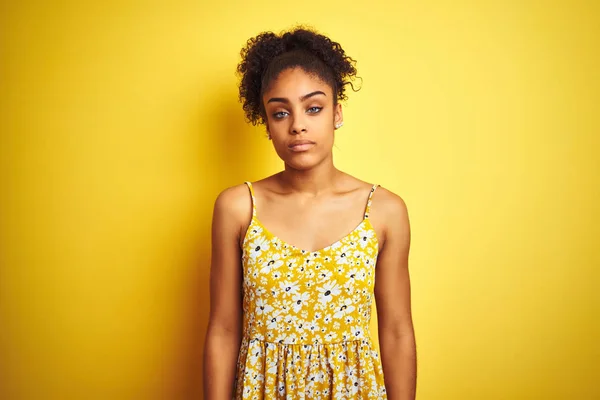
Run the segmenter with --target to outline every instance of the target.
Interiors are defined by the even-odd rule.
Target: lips
[[[313,147],[316,143],[309,140],[296,140],[291,143],[288,147],[291,151],[296,152],[301,152],[306,151]]]

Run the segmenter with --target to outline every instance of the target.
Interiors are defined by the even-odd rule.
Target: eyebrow
[[[317,95],[322,95],[326,96],[325,92],[319,91],[315,91],[310,93],[309,93],[300,97],[300,101],[304,101],[307,99]],[[273,97],[267,101],[267,103],[276,102],[280,102],[288,104],[291,102],[286,98],[283,98]]]

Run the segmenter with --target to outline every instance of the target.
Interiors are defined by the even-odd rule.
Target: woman
[[[346,100],[345,85],[356,76],[355,63],[336,42],[311,30],[297,28],[280,36],[267,32],[250,39],[241,53],[242,60],[237,69],[241,76],[240,98],[249,121],[254,124],[263,123],[277,153],[284,163],[284,170],[254,183],[247,182],[225,190],[217,198],[213,213],[210,317],[205,346],[205,393],[207,399],[383,399],[414,399],[416,374],[415,342],[411,314],[408,263],[410,232],[406,206],[402,199],[384,188],[366,183],[339,170],[334,166],[332,154],[335,132],[343,123],[341,100]],[[373,298],[377,305],[381,360],[368,335]]]

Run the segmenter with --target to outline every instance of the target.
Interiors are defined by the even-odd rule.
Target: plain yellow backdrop
[[[370,1],[366,2],[188,1],[62,1],[24,1],[0,3],[1,105],[0,332],[0,398],[10,400],[104,400],[201,399],[203,333],[207,323],[210,229],[213,200],[221,189],[279,171],[281,165],[260,127],[247,126],[237,95],[235,70],[244,41],[264,30],[279,31],[300,22],[314,27],[339,42],[357,62],[362,88],[345,103],[345,126],[338,131],[334,155],[337,167],[370,182],[379,183],[403,197],[409,207],[413,236],[410,264],[419,362],[418,400],[600,399],[599,282],[600,8],[597,1]]]

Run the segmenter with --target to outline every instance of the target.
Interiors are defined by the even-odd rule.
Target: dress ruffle
[[[257,339],[253,339],[242,344],[238,365],[237,376],[236,398],[257,399],[385,399],[386,394],[379,356],[368,339],[324,344],[284,344],[267,342]]]

